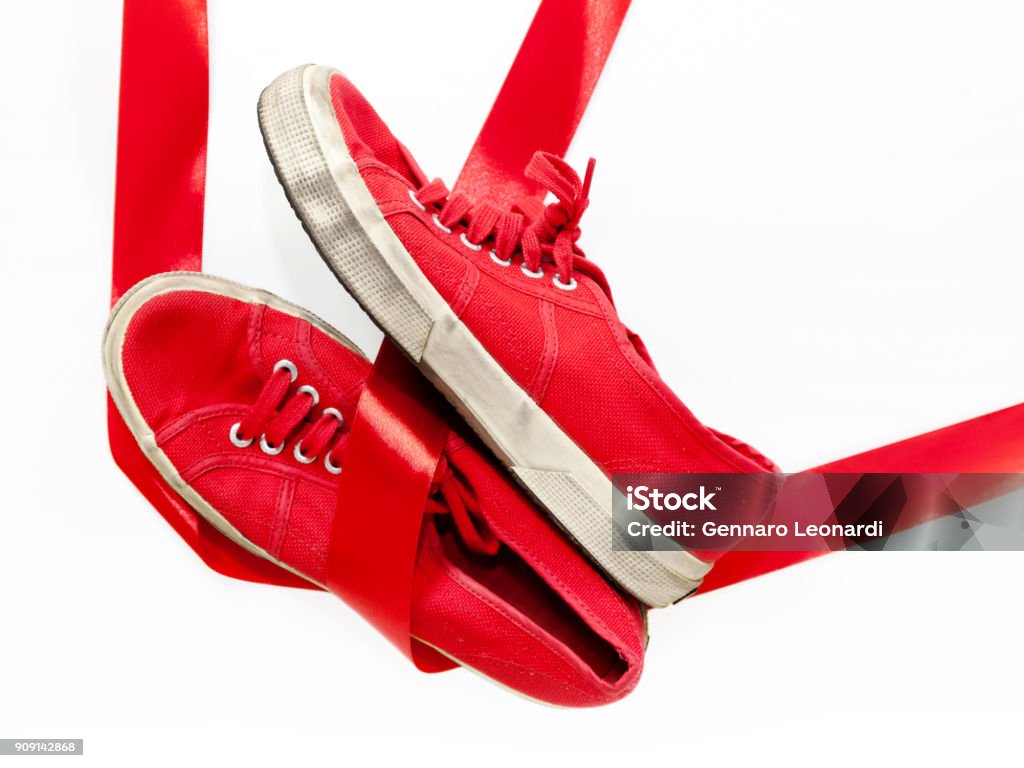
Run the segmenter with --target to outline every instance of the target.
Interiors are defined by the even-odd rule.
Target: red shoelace
[[[280,454],[294,437],[291,454],[300,464],[311,464],[321,459],[327,471],[337,476],[342,471],[347,429],[343,416],[337,409],[327,408],[314,418],[320,398],[316,389],[308,385],[293,387],[298,378],[298,369],[290,360],[279,360],[252,408],[230,431],[230,440],[236,447],[247,448],[258,442],[260,449],[268,455]],[[459,536],[471,551],[484,555],[495,555],[500,547],[500,542],[481,516],[478,501],[465,482],[450,467],[446,457],[442,455],[435,472],[425,510],[427,515],[449,515]]]
[[[526,175],[554,195],[558,200],[546,206],[533,223],[528,212],[518,208],[504,211],[488,202],[475,205],[462,193],[451,193],[439,178],[422,185],[415,193],[415,200],[423,207],[435,207],[436,223],[448,230],[456,226],[465,227],[464,238],[468,246],[480,250],[487,243],[492,249],[492,257],[508,266],[514,254],[522,254],[523,269],[539,277],[542,261],[546,256],[555,265],[557,280],[563,288],[575,287],[573,275],[575,259],[586,257],[577,244],[580,234],[579,222],[588,205],[588,198],[595,162],[591,157],[582,183],[574,170],[561,158],[550,153],[538,151],[532,157],[526,169]]]

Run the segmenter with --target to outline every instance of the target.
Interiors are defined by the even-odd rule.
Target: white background
[[[107,452],[99,342],[107,309],[120,33],[119,2],[47,1],[6,6],[0,30],[2,185],[0,189],[0,322],[4,344],[0,454],[5,495],[0,516],[0,737],[86,738],[87,765],[151,765],[220,758],[251,765],[478,764],[808,763],[1019,764],[1022,685],[1020,598],[1024,557],[1011,553],[832,556],[653,613],[646,679],[627,701],[598,711],[559,711],[524,702],[466,673],[420,676],[343,605],[329,596],[234,582],[206,569],[115,468]],[[792,471],[1024,400],[1020,296],[1024,267],[1024,6],[1014,1],[693,0],[634,4],[569,158],[580,168],[591,153],[599,159],[582,245],[608,274],[625,321],[643,334],[666,378],[702,419],[751,442]],[[532,17],[535,2],[211,2],[212,94],[205,264],[208,270],[274,291],[315,309],[372,353],[380,336],[327,274],[284,201],[264,155],[254,114],[257,94],[277,73],[307,60],[339,66],[360,86],[429,172],[453,181]]]

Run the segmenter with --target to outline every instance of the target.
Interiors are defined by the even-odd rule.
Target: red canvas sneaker
[[[710,565],[687,551],[633,552],[613,549],[611,474],[618,472],[763,472],[776,466],[748,446],[702,425],[661,380],[639,338],[620,322],[603,275],[577,246],[593,165],[583,181],[559,158],[538,152],[526,172],[558,199],[531,220],[520,210],[502,211],[487,203],[475,204],[427,177],[355,87],[337,71],[312,64],[283,74],[263,92],[259,104],[260,124],[271,160],[295,210],[328,266],[379,325],[449,399],[504,464],[603,569],[639,599],[654,607],[674,602],[696,589]]]
[[[197,273],[173,273],[150,278],[129,291],[114,308],[104,341],[105,370],[112,398],[148,459],[177,493],[233,542],[322,588],[327,583],[328,550],[351,423],[371,365],[350,342],[311,314],[272,295]],[[640,676],[646,640],[643,607],[611,586],[524,495],[492,459],[456,426],[449,436],[431,487],[419,539],[412,593],[411,633],[418,643],[529,697],[562,706],[590,706],[612,702],[633,690]],[[390,510],[378,509],[371,513],[385,519]]]

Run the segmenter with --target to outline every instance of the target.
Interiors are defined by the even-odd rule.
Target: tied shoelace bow
[[[318,392],[308,384],[292,388],[298,377],[297,367],[290,360],[279,360],[252,408],[230,431],[230,440],[236,447],[247,448],[258,439],[261,450],[271,456],[281,453],[291,438],[298,437],[292,449],[293,457],[302,464],[312,464],[322,456],[325,468],[333,475],[341,474],[347,431],[343,415],[336,408],[325,408],[315,420],[312,415],[320,400]],[[495,555],[500,547],[500,541],[482,518],[477,500],[451,468],[443,454],[435,471],[425,510],[427,514],[440,516],[449,514],[459,535],[469,550],[482,555]]]
[[[481,247],[485,240],[491,240],[496,258],[507,266],[516,252],[522,253],[523,269],[535,274],[541,273],[541,262],[546,256],[554,263],[558,280],[563,288],[573,286],[574,259],[586,257],[576,242],[580,236],[580,220],[588,205],[588,196],[596,160],[590,158],[582,183],[574,170],[561,158],[550,153],[539,151],[534,154],[526,168],[526,176],[554,195],[558,199],[545,207],[536,221],[532,222],[523,210],[515,208],[505,211],[488,202],[475,205],[462,193],[451,193],[439,178],[422,185],[414,195],[422,207],[440,206],[436,221],[447,230],[456,225],[466,227],[465,237],[471,247]]]

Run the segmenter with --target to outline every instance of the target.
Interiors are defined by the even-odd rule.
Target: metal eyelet
[[[324,455],[324,467],[332,474],[337,475],[341,473],[342,468],[335,465],[330,461],[330,450]],[[340,411],[332,407],[324,409],[323,415],[330,415],[336,418],[340,424],[344,424],[344,418]]]
[[[238,431],[241,425],[241,422],[237,422],[230,428],[229,436],[231,443],[238,448],[248,448],[254,441],[254,437],[247,440],[241,439],[238,435]]]
[[[452,230],[441,223],[439,216],[437,213],[432,214],[432,219],[435,225],[442,231],[446,234],[451,234]]]
[[[316,389],[309,385],[304,385],[297,388],[297,393],[304,393],[310,396],[313,400],[312,407],[316,407],[320,400],[319,394]]]
[[[304,454],[301,449],[301,440],[296,443],[293,451],[293,455],[296,460],[303,464],[310,464],[316,461],[317,457],[315,456],[309,457]]]
[[[408,193],[411,200],[416,206],[420,211],[425,212],[427,207],[421,203],[418,199],[413,189],[409,189]]]
[[[511,266],[512,262],[511,258],[503,260],[499,257],[495,249],[490,249],[489,254],[492,261],[499,265],[503,267],[507,267]]]
[[[330,458],[330,454],[329,452],[325,454],[324,460],[324,464],[326,468],[331,474],[338,475],[342,473],[342,468],[335,465],[331,462]]]
[[[483,247],[482,244],[475,244],[470,242],[465,232],[460,233],[460,239],[465,246],[471,250],[478,252],[482,250]]]
[[[560,278],[560,276],[556,273],[553,278],[552,281],[555,287],[565,291],[572,291],[576,289],[578,285],[576,278],[571,276],[569,283],[563,283]]]
[[[528,269],[524,261],[520,266],[522,273],[528,277],[534,279],[538,279],[544,277],[545,273],[542,266],[535,272]]]
[[[260,447],[262,451],[268,455],[276,455],[281,453],[285,446],[284,441],[280,446],[274,447],[270,446],[266,439],[265,434],[260,436]]]
[[[288,359],[281,359],[274,365],[273,372],[275,372],[282,368],[286,369],[290,372],[291,382],[295,382],[298,377],[298,370],[296,365]]]

